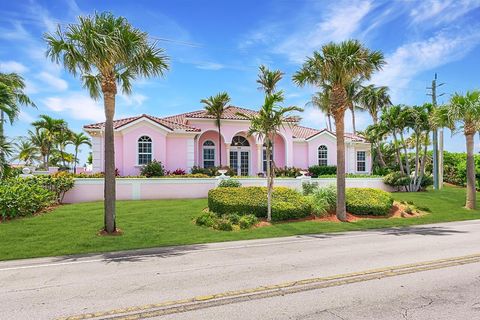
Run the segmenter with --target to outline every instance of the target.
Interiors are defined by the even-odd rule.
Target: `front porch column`
[[[257,148],[257,173],[263,172],[263,144],[256,144]]]
[[[226,157],[226,161],[225,165],[228,166],[230,166],[230,150],[231,144],[229,143],[225,143]]]

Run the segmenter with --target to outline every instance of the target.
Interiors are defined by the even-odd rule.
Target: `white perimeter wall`
[[[147,178],[116,178],[116,189],[117,200],[136,200],[159,199],[206,198],[209,190],[216,187],[220,180],[215,178]],[[66,193],[63,202],[68,203],[99,201],[103,200],[104,184],[102,179],[93,179],[75,179],[75,184],[73,188]],[[274,184],[276,186],[283,186],[301,190],[302,182],[316,182],[321,186],[325,186],[336,183],[336,178],[330,178],[298,179],[290,178],[276,178]],[[392,188],[384,184],[382,178],[367,178],[347,178],[346,183],[347,187],[361,187],[376,188],[392,192]],[[243,186],[266,186],[266,179],[262,178],[244,178],[239,180]]]

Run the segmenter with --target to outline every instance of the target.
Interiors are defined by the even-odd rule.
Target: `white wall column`
[[[192,137],[187,140],[187,151],[186,149],[187,155],[187,170],[190,171],[190,170],[194,165],[195,148],[194,145],[194,138]]]
[[[226,157],[226,161],[225,165],[228,166],[230,166],[230,150],[231,144],[229,143],[225,143]]]
[[[263,172],[263,144],[256,144],[257,148],[257,173],[262,172]]]

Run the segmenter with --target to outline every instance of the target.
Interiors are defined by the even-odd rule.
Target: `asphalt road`
[[[463,222],[422,226],[410,228],[323,235],[316,235],[175,247],[110,254],[23,260],[0,262],[0,319],[54,319],[58,318],[85,319],[364,319],[480,319],[480,221]]]

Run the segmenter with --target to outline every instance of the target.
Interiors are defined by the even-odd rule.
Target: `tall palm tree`
[[[332,132],[332,124],[331,120],[332,114],[331,115],[330,105],[328,97],[328,93],[324,91],[319,91],[312,95],[311,100],[306,104],[316,107],[325,114],[327,118],[327,122],[328,130]]]
[[[221,119],[223,115],[225,109],[231,100],[227,92],[221,92],[214,96],[211,96],[206,99],[202,99],[201,101],[204,105],[204,107],[208,114],[215,117],[215,123],[217,127],[218,131],[219,160],[220,168],[222,165],[222,148],[221,125]]]
[[[393,145],[395,150],[396,158],[398,164],[400,169],[400,172],[408,174],[410,173],[406,171],[409,169],[404,167],[401,155],[401,139],[399,139],[399,134],[404,131],[407,125],[404,109],[406,107],[402,105],[394,105],[387,109],[385,109],[381,116],[381,120],[380,123],[385,127],[389,129],[387,130],[391,133],[393,140]]]
[[[55,141],[56,147],[62,163],[62,168],[67,168],[67,159],[68,155],[66,151],[67,146],[69,145],[73,134],[75,134],[66,126],[62,126],[60,130],[57,133],[55,137]]]
[[[30,166],[36,161],[40,158],[39,150],[37,146],[33,144],[30,140],[26,139],[21,139],[21,140],[15,143],[16,152],[16,156],[13,158],[16,160],[22,161],[26,166]]]
[[[440,107],[436,109],[436,121],[439,125],[449,127],[452,131],[463,130],[466,139],[467,161],[467,186],[466,203],[465,207],[469,209],[476,209],[476,185],[475,172],[474,149],[474,136],[476,132],[480,130],[480,89],[474,91],[470,91],[463,95],[459,93],[454,94],[447,105]]]
[[[3,178],[6,171],[8,172],[9,166],[7,160],[6,162],[6,157],[9,157],[13,152],[13,148],[12,144],[4,139],[0,139],[0,153],[4,156],[0,157],[0,179],[2,179]]]
[[[147,33],[135,28],[123,17],[116,17],[111,13],[96,13],[92,16],[79,17],[78,24],[69,24],[63,29],[59,26],[55,33],[45,35],[45,39],[48,45],[47,55],[55,62],[63,64],[66,69],[75,76],[79,76],[84,87],[88,89],[91,97],[97,99],[103,96],[106,120],[105,125],[105,186],[104,197],[105,215],[104,223],[106,233],[112,233],[116,231],[115,212],[115,200],[116,196],[115,183],[114,137],[113,120],[115,112],[115,100],[118,86],[126,94],[130,94],[132,90],[132,81],[139,77],[149,77],[163,75],[168,68],[168,57],[164,55],[164,50],[156,47],[156,43],[149,42]]]
[[[46,157],[44,165],[46,170],[50,164],[50,157],[55,144],[58,140],[58,136],[68,129],[67,124],[63,119],[56,119],[51,117],[47,115],[40,115],[38,120],[33,122],[32,125],[38,133],[42,131],[45,133],[44,138],[45,140],[41,143],[45,145],[46,151]]]
[[[76,173],[76,167],[78,160],[78,152],[81,150],[79,149],[82,145],[86,145],[91,147],[92,145],[89,138],[82,132],[78,133],[73,133],[70,139],[70,143],[74,146],[74,163],[73,172]]]
[[[280,129],[289,123],[284,119],[288,118],[288,113],[295,111],[303,111],[303,109],[294,106],[284,107],[278,105],[284,101],[283,92],[279,91],[265,96],[264,103],[258,113],[254,115],[249,115],[241,113],[237,114],[250,120],[250,124],[249,135],[256,135],[261,139],[263,139],[266,147],[267,175],[267,220],[271,222],[271,204],[273,185],[273,170],[271,170],[271,158],[273,142],[274,138],[278,133]]]
[[[362,108],[368,111],[372,118],[374,124],[378,124],[378,113],[383,110],[383,109],[392,105],[390,97],[388,91],[388,87],[382,86],[377,87],[372,84],[363,87],[359,93],[358,97],[358,101]]]
[[[4,125],[5,121],[5,114],[8,118],[11,125],[17,118],[20,113],[20,105],[28,106],[29,105],[35,107],[35,105],[25,93],[24,94],[25,84],[24,79],[19,75],[15,73],[0,73],[0,140],[5,141]],[[4,151],[0,151],[0,158],[4,159],[5,155]]]
[[[258,89],[264,91],[267,96],[276,92],[276,87],[278,83],[283,77],[284,73],[279,70],[269,70],[266,66],[262,65],[259,68],[258,80],[257,78],[256,82],[261,85]]]
[[[293,80],[297,85],[302,86],[309,84],[316,86],[330,86],[329,97],[332,114],[334,118],[336,130],[337,158],[337,206],[336,211],[338,219],[346,222],[345,188],[345,140],[344,121],[345,111],[348,107],[348,99],[346,88],[350,83],[363,79],[368,80],[374,71],[381,69],[385,62],[382,52],[376,51],[372,51],[362,45],[359,41],[353,40],[349,40],[339,43],[330,43],[323,46],[320,52],[315,51],[312,57],[307,58],[301,69],[294,74]]]

